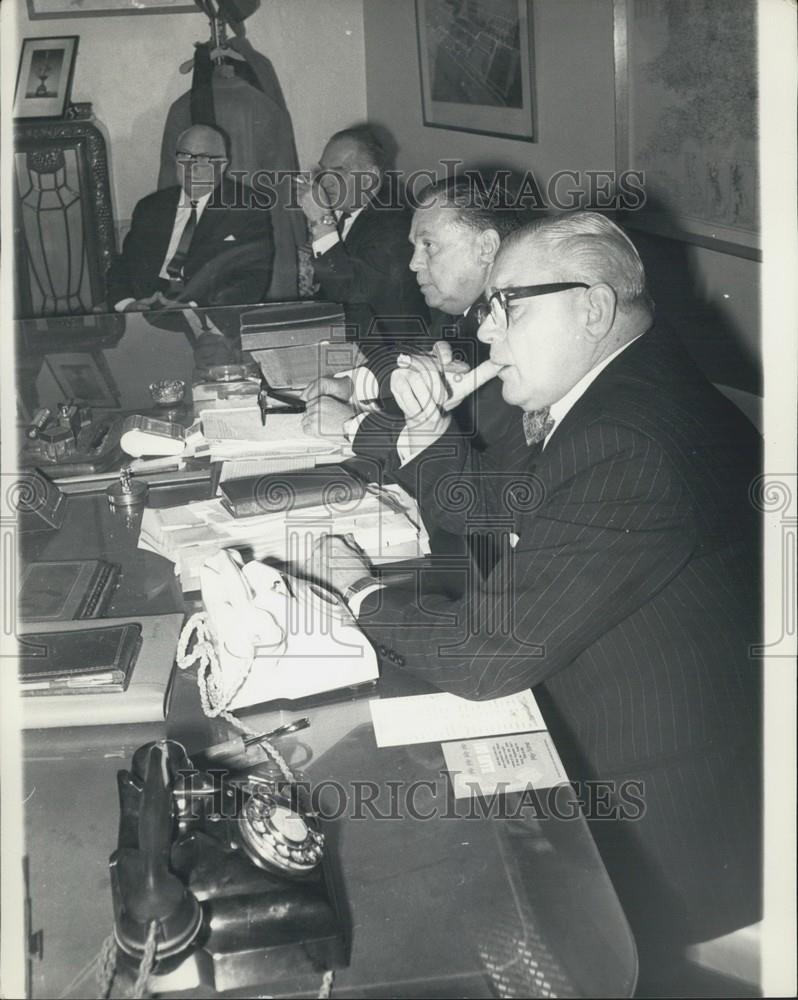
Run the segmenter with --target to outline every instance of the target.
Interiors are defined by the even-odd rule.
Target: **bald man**
[[[224,177],[228,162],[226,139],[217,128],[196,124],[181,134],[177,140],[175,154],[179,184],[158,191],[142,199],[134,208],[131,229],[125,240],[121,256],[112,264],[107,277],[109,305],[117,311],[139,311],[190,302],[204,306],[262,302],[271,278],[274,250],[270,212],[256,203],[254,193],[245,185]]]

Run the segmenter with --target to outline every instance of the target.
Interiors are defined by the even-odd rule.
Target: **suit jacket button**
[[[397,662],[397,656],[394,650],[390,649],[388,653],[388,657],[391,662]]]
[[[383,645],[379,645],[378,648],[378,652],[380,656],[386,656],[388,652],[387,648]]]
[[[397,653],[396,657],[396,661],[397,665],[402,666],[406,665],[405,664],[405,658]]]

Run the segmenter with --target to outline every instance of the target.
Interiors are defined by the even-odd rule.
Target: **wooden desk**
[[[629,929],[584,820],[531,816],[531,809],[515,818],[466,818],[462,802],[454,813],[444,775],[439,744],[377,749],[366,699],[331,701],[300,713],[311,717],[311,728],[287,740],[282,748],[312,785],[334,781],[345,791],[345,813],[328,824],[330,849],[340,865],[352,927],[351,965],[337,973],[335,997],[631,996],[636,980],[636,955]],[[80,997],[94,993],[92,960],[112,927],[108,858],[115,847],[118,817],[115,772],[128,764],[136,746],[166,733],[186,742],[189,752],[229,736],[226,725],[206,719],[200,710],[194,676],[180,672],[176,680],[170,716],[166,724],[31,732],[25,734],[24,792],[33,930],[44,930],[44,958],[32,964],[33,997]],[[171,562],[137,549],[138,519],[110,513],[103,495],[69,496],[65,522],[59,532],[36,526],[21,534],[22,559],[102,558],[122,564],[123,574],[108,615],[166,612],[184,607]],[[380,792],[375,804],[381,813],[388,811],[388,781],[398,782],[398,818],[378,819],[356,802],[364,781],[375,782]],[[318,978],[299,978],[263,989],[282,996],[315,995]],[[266,708],[244,712],[248,724],[267,730],[287,717]],[[399,679],[377,689],[372,697],[412,693],[412,682]],[[413,818],[412,806],[434,817]]]

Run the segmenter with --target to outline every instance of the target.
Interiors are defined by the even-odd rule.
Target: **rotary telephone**
[[[181,744],[169,739],[139,747],[129,769],[117,772],[120,812],[118,846],[110,860],[117,976],[129,984],[145,961],[149,961],[150,989],[157,992],[209,987],[217,991],[238,989],[342,966],[348,963],[349,936],[320,822],[304,809],[298,786],[247,773],[239,775],[221,770],[196,770]]]

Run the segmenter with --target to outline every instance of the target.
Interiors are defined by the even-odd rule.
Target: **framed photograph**
[[[424,125],[531,141],[535,141],[535,98],[532,20],[532,0],[415,0],[423,117]]]
[[[50,354],[46,356],[46,363],[62,394],[64,402],[73,401],[100,408],[118,408],[120,404],[120,396],[109,367],[101,351]]]
[[[25,38],[23,43],[15,93],[14,118],[58,118],[63,117],[70,94],[79,36],[64,36],[48,38]]]
[[[664,2],[660,0],[614,0],[617,166],[619,176],[628,170],[640,173],[646,200],[622,214],[622,224],[750,259],[761,260],[758,196],[757,45],[757,5],[747,0],[724,0],[721,19],[714,4]]]
[[[29,19],[39,19],[96,16],[193,12],[198,13],[199,9],[194,0],[27,0]]]

